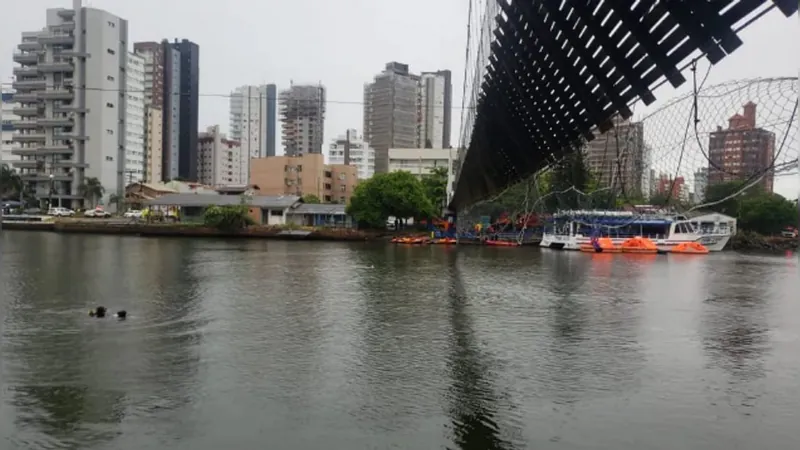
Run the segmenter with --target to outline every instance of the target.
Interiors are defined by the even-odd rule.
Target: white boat
[[[620,245],[626,240],[632,237],[646,237],[652,240],[661,251],[669,252],[675,246],[682,243],[697,242],[705,246],[711,251],[722,251],[736,230],[736,219],[726,215],[714,213],[695,217],[655,213],[645,214],[629,211],[578,210],[580,211],[563,211],[553,215],[553,220],[545,228],[540,246],[554,249],[579,250],[582,244],[590,244],[593,233],[611,239],[615,245]]]

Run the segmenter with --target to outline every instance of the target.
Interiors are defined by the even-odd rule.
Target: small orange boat
[[[614,245],[613,241],[609,238],[599,238],[597,242],[599,250],[591,243],[587,244],[583,244],[579,247],[581,252],[594,253],[619,253],[622,251],[620,247]]]
[[[507,241],[495,240],[486,240],[483,244],[490,246],[494,246],[515,247],[520,246],[520,244],[516,242]]]
[[[708,254],[709,252],[708,248],[701,244],[697,242],[686,242],[677,245],[671,249],[671,253],[682,254]]]
[[[625,240],[621,246],[621,248],[623,253],[650,254],[654,254],[658,253],[658,249],[654,242],[647,238],[639,237],[635,237]]]
[[[399,238],[394,238],[390,241],[393,243],[404,244],[425,244],[430,243],[428,239],[424,237],[401,237]]]
[[[457,243],[457,240],[453,238],[441,238],[439,239],[435,239],[431,242],[432,244],[447,245],[452,245]]]

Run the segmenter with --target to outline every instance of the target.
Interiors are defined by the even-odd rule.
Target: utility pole
[[[351,156],[350,153],[350,129],[347,129],[346,134],[346,138],[344,150],[344,165],[350,165]]]

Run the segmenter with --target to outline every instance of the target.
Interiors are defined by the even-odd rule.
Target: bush
[[[204,216],[204,225],[224,231],[235,231],[243,229],[255,223],[248,214],[249,210],[248,205],[242,204],[241,205],[221,206],[212,206],[206,209]]]

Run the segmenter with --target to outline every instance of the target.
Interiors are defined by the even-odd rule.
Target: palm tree
[[[22,190],[22,183],[18,174],[10,167],[6,164],[2,164],[0,167],[0,198],[11,197],[17,197]]]
[[[97,178],[93,177],[90,177],[85,179],[84,183],[79,186],[79,194],[86,200],[88,201],[93,209],[96,205],[98,200],[102,198],[103,194],[105,193],[105,189]]]

